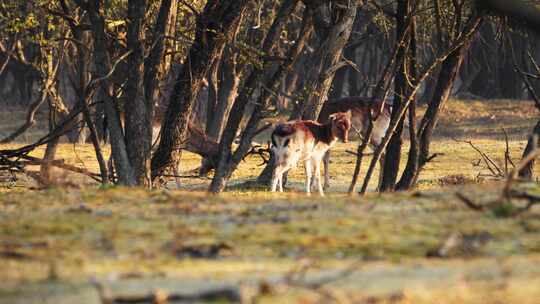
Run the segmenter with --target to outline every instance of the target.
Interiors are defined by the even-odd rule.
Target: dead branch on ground
[[[484,162],[485,166],[489,170],[491,174],[487,176],[496,179],[504,179],[508,175],[507,171],[503,171],[497,163],[489,156],[478,147],[470,140],[460,140],[456,138],[451,138],[456,142],[461,143],[465,143],[471,146],[480,156],[480,162]],[[506,151],[505,153],[505,160],[506,158]],[[479,176],[481,175],[479,172]]]
[[[492,211],[496,213],[496,215],[508,217],[521,214],[529,210],[534,206],[540,204],[540,195],[528,193],[524,190],[515,189],[514,185],[518,180],[519,172],[530,163],[534,161],[540,154],[540,148],[535,148],[515,167],[512,170],[507,176],[505,184],[498,198],[485,204],[479,204],[475,202],[469,197],[460,192],[456,193],[457,198],[466,205],[466,206],[475,211]],[[527,204],[524,206],[517,206],[512,202],[515,200],[526,200]],[[537,136],[535,136],[534,141],[537,142]]]

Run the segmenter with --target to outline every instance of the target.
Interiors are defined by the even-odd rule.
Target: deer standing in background
[[[362,137],[367,135],[368,124],[370,111],[374,118],[372,136],[369,144],[374,151],[381,143],[384,136],[389,126],[391,115],[391,105],[387,104],[383,105],[382,111],[378,116],[374,115],[382,105],[379,103],[373,103],[370,98],[354,96],[325,101],[317,121],[324,124],[334,113],[341,112],[350,111],[352,128]],[[324,189],[328,189],[330,180],[329,175],[329,169],[330,151],[328,150],[324,155],[323,159],[324,163]],[[380,159],[380,174],[382,174],[382,169],[384,166],[384,153]]]
[[[301,120],[278,124],[272,133],[271,138],[272,145],[271,148],[275,158],[275,168],[274,175],[272,179],[271,191],[275,192],[279,186],[279,192],[283,192],[283,176],[288,170],[297,166],[298,161],[304,161],[306,175],[305,180],[306,193],[310,194],[312,182],[316,185],[320,195],[324,195],[323,187],[321,182],[320,165],[322,158],[338,139],[344,142],[348,142],[348,135],[351,125],[351,110],[345,113],[341,112],[328,115],[328,121],[324,124],[308,120]],[[312,175],[314,170],[315,175]]]

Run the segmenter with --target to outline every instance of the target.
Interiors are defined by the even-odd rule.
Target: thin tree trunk
[[[208,136],[213,139],[219,141],[220,138],[226,123],[233,103],[238,93],[241,77],[240,73],[237,66],[237,53],[233,54],[230,54],[224,58],[220,69],[218,75],[220,79],[220,85],[217,92],[217,101],[214,114],[211,121],[208,123],[207,132]]]
[[[68,23],[74,39],[77,43],[75,45],[77,56],[76,67],[78,83],[74,85],[77,101],[72,111],[82,109],[84,120],[89,130],[89,136],[94,148],[100,170],[101,182],[104,185],[109,183],[109,174],[106,162],[101,148],[99,134],[97,130],[89,108],[87,102],[90,97],[91,92],[88,91],[92,88],[88,87],[88,64],[89,55],[83,46],[89,43],[89,33],[82,31],[81,26],[70,20]],[[60,1],[60,3],[64,13],[69,14],[69,8],[65,1]],[[80,11],[78,17],[82,19],[82,14]]]

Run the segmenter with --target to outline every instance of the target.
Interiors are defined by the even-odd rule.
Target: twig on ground
[[[510,155],[509,148],[509,144],[508,135],[506,130],[503,126],[502,130],[504,134],[505,138],[505,173],[508,177],[509,172],[508,165],[509,163],[514,169],[515,167],[515,165],[512,160]]]
[[[260,156],[262,160],[262,163],[257,166],[262,166],[268,164],[270,159],[270,147],[264,148],[263,146],[259,145],[254,145],[242,159],[243,161],[250,155],[254,154]],[[269,155],[267,157],[266,153],[267,154]]]
[[[481,157],[482,160],[485,164],[487,169],[491,172],[492,176],[493,177],[499,179],[507,177],[505,173],[490,157],[479,148],[471,141],[467,140],[460,140],[456,138],[453,137],[452,139],[457,142],[462,143],[466,143],[470,145]]]
[[[357,152],[350,150],[345,150],[345,153],[355,156],[358,156],[358,152]],[[361,156],[371,156],[374,154],[372,153],[365,153],[361,154]]]

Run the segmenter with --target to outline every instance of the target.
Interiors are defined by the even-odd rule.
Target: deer
[[[358,96],[351,96],[332,100],[325,101],[317,120],[320,124],[329,120],[334,113],[349,111],[351,112],[351,128],[362,137],[367,135],[368,123],[370,115],[374,118],[372,134],[369,144],[374,151],[380,145],[385,134],[389,126],[391,117],[391,105],[386,103],[383,105],[379,102],[372,102],[370,98]],[[330,150],[327,150],[323,156],[324,172],[324,189],[328,189],[330,185],[329,169],[330,155]],[[379,160],[380,168],[384,167],[384,153]],[[383,173],[381,168],[380,174]],[[381,110],[380,114],[376,115]],[[405,124],[408,124],[406,120]]]
[[[351,111],[343,112],[334,113],[328,116],[328,121],[323,124],[316,121],[308,120],[298,120],[278,124],[273,131],[271,135],[271,150],[274,155],[275,165],[275,169],[271,185],[271,191],[276,193],[276,189],[283,193],[283,176],[289,169],[296,168],[298,162],[303,160],[305,169],[305,190],[309,196],[313,182],[317,187],[320,196],[324,196],[323,186],[321,182],[320,165],[322,158],[337,141],[340,140],[345,143],[348,141],[348,134],[351,127]]]

